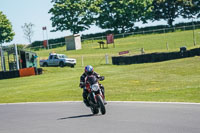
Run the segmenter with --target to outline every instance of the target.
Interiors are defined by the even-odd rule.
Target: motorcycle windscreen
[[[87,80],[90,84],[91,85],[96,84],[98,81],[96,77],[92,75],[90,76],[89,77],[88,75]]]

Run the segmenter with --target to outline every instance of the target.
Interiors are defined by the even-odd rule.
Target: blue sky
[[[34,33],[32,41],[40,40],[43,40],[43,34],[42,27],[46,26],[48,31],[48,38],[57,38],[70,35],[72,34],[68,31],[64,32],[49,32],[54,28],[52,28],[50,19],[51,15],[47,13],[52,6],[51,1],[52,0],[0,0],[0,11],[2,11],[7,17],[12,24],[14,32],[15,32],[15,36],[13,41],[9,43],[23,44],[27,44],[28,42],[24,37],[23,32],[21,26],[25,23],[30,23],[30,22],[35,25],[33,29]],[[80,33],[82,34],[93,33],[102,31],[101,29],[93,26],[90,30]]]
[[[68,31],[62,32],[49,32],[54,28],[52,28],[50,19],[51,15],[48,12],[52,6],[51,0],[0,0],[0,11],[2,11],[7,17],[12,24],[14,32],[15,32],[15,36],[13,41],[8,44],[12,44],[14,43],[19,44],[28,44],[28,42],[24,37],[23,32],[21,26],[25,23],[31,23],[35,25],[33,29],[34,33],[32,40],[33,41],[39,40],[43,40],[43,34],[42,27],[46,26],[47,28],[48,34],[48,38],[52,39],[53,38],[57,38],[70,35],[72,34]],[[84,34],[100,32],[104,31],[99,28],[93,25],[90,29],[79,34]],[[155,23],[149,22],[151,23],[145,24],[137,23],[136,26],[145,26],[149,25],[166,24],[166,22],[165,21],[161,21],[159,22],[153,22]],[[177,19],[177,22],[181,22],[184,20],[182,19]]]

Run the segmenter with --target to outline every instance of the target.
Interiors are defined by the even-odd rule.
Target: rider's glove
[[[85,87],[85,83],[83,82],[82,81],[79,85],[80,88],[84,88]]]

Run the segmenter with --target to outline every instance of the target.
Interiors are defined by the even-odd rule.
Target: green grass
[[[144,48],[146,53],[155,52],[167,52],[163,37],[165,34],[151,34],[153,35],[133,36],[121,39],[116,39],[115,42],[116,48],[113,48],[111,44],[108,49],[100,49],[96,41],[92,43],[88,42],[82,45],[83,49],[76,51],[66,51],[64,47],[58,48],[51,50],[36,51],[40,58],[47,58],[48,54],[53,51],[59,53],[63,53],[69,56],[77,59],[77,66],[73,68],[66,67],[62,68],[58,67],[53,67],[43,68],[44,72],[42,75],[3,80],[0,80],[0,103],[32,102],[59,101],[77,101],[82,100],[82,90],[78,87],[80,76],[83,72],[84,68],[81,62],[82,55],[84,58],[84,65],[90,64],[94,66],[95,71],[105,76],[106,80],[101,83],[105,86],[106,94],[106,99],[110,101],[116,101],[120,100],[125,101],[154,101],[177,102],[200,102],[200,86],[199,82],[200,76],[200,57],[187,58],[156,63],[150,63],[127,65],[117,66],[109,64],[105,66],[105,54],[107,53],[110,57],[118,55],[118,52],[126,50],[131,50],[131,54],[139,54],[139,51],[133,51],[136,49]],[[169,33],[164,36],[168,39],[169,51],[174,51],[179,50],[179,47],[186,46],[189,48],[193,48],[193,42],[191,38],[191,31],[184,32]],[[176,39],[178,42],[174,43]]]

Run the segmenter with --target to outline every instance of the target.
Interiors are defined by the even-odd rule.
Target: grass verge
[[[89,64],[93,65],[96,72],[105,76],[106,80],[101,83],[105,86],[106,94],[106,99],[110,101],[151,101],[174,102],[200,102],[200,86],[199,82],[200,76],[200,58],[198,57],[188,58],[168,61],[157,63],[151,63],[116,66],[109,64],[105,66],[105,54],[108,53],[111,59],[111,55],[117,55],[119,51],[138,49],[143,47],[148,52],[154,52],[167,51],[165,44],[163,42],[164,34],[155,35],[133,36],[121,39],[116,39],[116,49],[110,46],[106,49],[102,49],[98,48],[98,44],[94,45],[83,43],[83,49],[76,51],[66,51],[64,47],[58,48],[51,50],[36,51],[40,58],[46,58],[50,52],[54,51],[58,53],[62,53],[77,59],[77,66],[73,68],[66,67],[62,68],[58,67],[51,67],[43,68],[44,72],[42,75],[11,79],[4,80],[0,80],[0,103],[32,102],[61,101],[78,101],[82,100],[82,90],[78,87],[80,76],[83,72],[84,67],[82,66]],[[169,44],[171,51],[179,50],[179,47],[184,45],[178,43],[173,45],[173,39],[182,40],[186,39],[184,44],[189,48],[193,48],[192,40],[190,36],[190,30],[185,32],[169,33],[165,37]],[[84,58],[84,65],[82,63],[82,55]],[[134,55],[134,52],[130,53]]]

